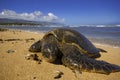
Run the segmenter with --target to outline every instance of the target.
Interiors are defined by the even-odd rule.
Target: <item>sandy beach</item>
[[[75,77],[75,74],[70,69],[62,65],[58,65],[46,62],[43,59],[41,63],[42,64],[37,64],[39,63],[33,60],[26,60],[24,56],[32,52],[29,52],[28,50],[31,45],[32,44],[36,41],[42,38],[44,34],[42,33],[35,33],[18,30],[8,30],[6,31],[0,31],[0,80],[54,80],[55,74],[56,76],[56,71],[61,71],[64,73],[61,78],[58,79],[61,80],[120,80],[120,72],[114,73],[112,73],[109,75],[100,74],[96,73],[82,72],[82,74],[77,73]],[[106,53],[101,53],[102,57],[98,59],[100,60],[104,60],[108,62],[113,64],[120,65],[120,48],[112,47],[113,46],[101,45],[95,44],[95,46],[106,50],[108,52]],[[40,56],[38,57],[41,58],[41,54],[40,53],[36,53]]]

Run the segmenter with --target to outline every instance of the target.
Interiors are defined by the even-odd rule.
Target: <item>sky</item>
[[[0,0],[0,18],[4,18],[21,19],[29,20],[40,21],[44,21],[57,22],[64,23],[70,25],[84,25],[101,24],[120,24],[120,0]]]

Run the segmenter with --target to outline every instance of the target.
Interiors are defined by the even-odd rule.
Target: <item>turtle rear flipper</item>
[[[76,54],[77,53],[72,54],[74,53],[67,55],[62,58],[62,61],[64,65],[72,69],[73,70],[77,70],[81,72],[82,71],[84,71],[96,73],[107,74],[107,75],[114,72],[119,72],[120,70],[120,66],[119,66],[105,62],[106,61],[101,61],[86,57],[87,56]]]
[[[73,45],[64,45],[62,51],[62,52],[64,56],[62,58],[62,63],[66,66],[73,70],[76,70],[82,72],[80,71],[92,72],[96,73],[107,74],[107,75],[114,72],[119,72],[120,70],[120,66],[108,63],[108,62],[97,60],[90,58],[81,53],[77,47]]]

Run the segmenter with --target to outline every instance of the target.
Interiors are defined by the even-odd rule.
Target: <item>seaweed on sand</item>
[[[0,32],[7,31],[9,30],[5,28],[0,28]]]

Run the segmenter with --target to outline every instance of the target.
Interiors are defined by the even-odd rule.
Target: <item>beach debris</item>
[[[39,58],[37,54],[33,53],[27,53],[29,54],[25,55],[25,59],[28,60],[33,60],[37,61],[38,64],[41,64],[42,60],[40,59]]]
[[[33,79],[36,79],[36,77],[33,77]]]
[[[64,73],[62,71],[58,70],[55,72],[56,74],[54,78],[54,79],[58,79],[61,78]]]
[[[25,39],[26,42],[35,41],[35,39],[33,38],[28,38],[30,39]]]
[[[39,59],[38,64],[41,64],[42,61],[43,60]]]
[[[20,76],[20,74],[17,74],[17,76]]]
[[[0,39],[0,43],[3,43],[3,39]]]
[[[4,41],[23,41],[20,39],[7,39]]]
[[[11,43],[14,44],[14,42]]]
[[[7,31],[8,31],[8,29],[2,28],[0,28],[0,32]]]
[[[23,32],[21,30],[18,32]]]
[[[38,61],[39,60],[37,55],[38,54],[30,53],[26,55],[25,58],[27,60],[34,60]]]
[[[6,51],[8,52],[6,53],[14,53],[15,51],[11,49]]]
[[[3,41],[3,39],[0,39],[0,41]]]
[[[13,34],[15,34],[15,31],[13,31]]]

